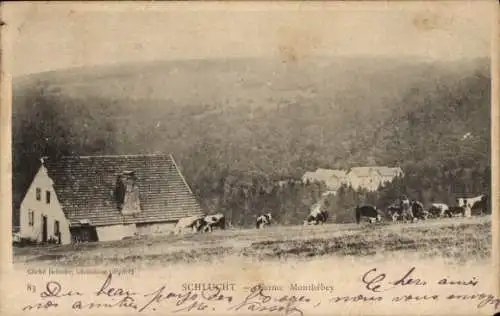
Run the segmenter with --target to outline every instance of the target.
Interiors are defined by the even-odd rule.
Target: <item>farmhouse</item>
[[[88,156],[52,158],[42,158],[42,163],[29,188],[21,204],[20,211],[20,237],[43,243],[53,241],[64,244],[74,241],[102,241],[117,240],[138,234],[149,234],[171,230],[180,218],[202,214],[201,208],[171,155],[124,155],[120,156]]]
[[[275,185],[279,186],[281,188],[288,186],[290,184],[299,184],[303,183],[299,180],[293,179],[289,179],[285,180],[280,180],[275,182]]]
[[[351,168],[347,174],[349,185],[356,189],[360,188],[369,190],[370,191],[375,191],[381,185],[385,183],[393,181],[396,177],[404,175],[400,167],[392,168],[384,166],[372,166],[370,167],[355,167]]]
[[[303,175],[302,180],[304,183],[309,182],[311,183],[316,182],[322,182],[326,185],[328,192],[335,192],[339,189],[341,185],[347,183],[346,172],[345,170],[336,170],[319,168],[313,172],[307,172]]]
[[[400,167],[396,167],[392,168],[383,166],[385,167],[378,167],[378,171],[380,175],[381,181],[382,184],[388,182],[390,182],[394,180],[394,178],[403,176],[403,172],[401,168]]]

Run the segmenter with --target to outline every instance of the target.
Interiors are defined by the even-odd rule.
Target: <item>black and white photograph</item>
[[[498,8],[496,1],[371,2],[308,2],[107,3],[31,2],[2,4],[3,63],[11,85],[10,129],[11,159],[11,242],[3,244],[11,250],[13,271],[22,279],[18,292],[9,293],[23,304],[9,306],[11,311],[52,313],[87,309],[85,313],[159,313],[249,315],[324,315],[330,310],[339,315],[440,314],[491,315],[500,310],[500,301],[493,266],[492,218],[496,204],[492,187],[492,118],[493,42]],[[190,298],[180,302],[170,298],[185,292]],[[86,285],[98,292],[87,294]],[[157,298],[143,298],[153,291]]]

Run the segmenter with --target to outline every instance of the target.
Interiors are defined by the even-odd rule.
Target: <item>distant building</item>
[[[401,168],[397,167],[396,168],[392,168],[384,166],[372,166],[368,167],[354,167],[350,169],[347,175],[349,185],[356,189],[365,189],[369,191],[373,191],[377,190],[379,186],[392,181],[399,176],[403,176],[403,172]]]
[[[127,155],[125,156],[101,156],[63,157],[55,160],[47,158],[42,159],[42,163],[21,204],[20,211],[20,237],[43,243],[52,240],[65,244],[75,241],[102,241],[117,240],[137,234],[146,234],[171,230],[180,218],[202,214],[201,208],[171,155]]]
[[[315,172],[307,172],[303,175],[302,180],[304,183],[308,182],[312,183],[317,182],[323,182],[330,194],[334,194],[342,185],[348,183],[347,175],[345,170],[341,170],[327,169],[318,168]]]
[[[303,183],[312,182],[318,181],[316,176],[316,172],[306,171],[302,177],[302,181]]]
[[[282,188],[287,186],[291,184],[301,184],[303,183],[299,180],[291,179],[287,179],[289,180],[280,180],[276,182],[279,187]]]
[[[401,168],[397,167],[392,168],[388,167],[379,167],[378,172],[380,173],[381,177],[381,183],[383,184],[387,182],[391,182],[397,177],[402,177],[404,174]]]
[[[321,195],[322,197],[326,197],[331,195],[335,196],[337,191],[331,191],[330,190],[323,192]]]

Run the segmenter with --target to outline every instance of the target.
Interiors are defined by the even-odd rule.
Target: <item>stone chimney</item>
[[[133,214],[141,212],[140,206],[139,193],[139,188],[136,182],[137,178],[133,171],[125,171],[118,176],[116,186],[115,195],[120,209],[123,215]]]

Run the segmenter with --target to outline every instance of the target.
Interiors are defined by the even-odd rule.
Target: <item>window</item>
[[[41,200],[41,190],[40,188],[36,188],[36,200],[39,201]]]
[[[50,191],[46,191],[45,198],[46,196],[46,203],[49,204],[50,204],[50,197],[51,199]]]
[[[34,212],[33,210],[29,210],[28,218],[28,222],[29,226],[34,226]]]
[[[59,235],[60,231],[59,221],[56,220],[54,224],[54,235],[57,236]]]

